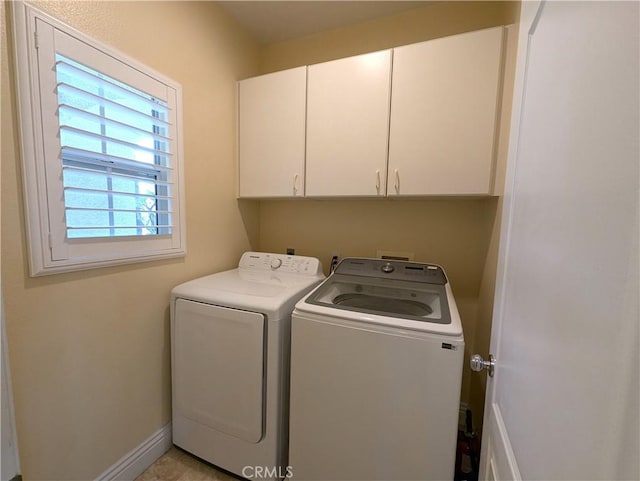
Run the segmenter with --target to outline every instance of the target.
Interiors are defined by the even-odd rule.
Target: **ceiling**
[[[267,44],[300,37],[327,30],[357,23],[415,8],[421,7],[434,2],[421,0],[406,1],[402,0],[380,1],[337,1],[333,0],[317,1],[313,0],[295,1],[277,1],[263,0],[259,1],[229,0],[217,1],[230,15],[236,18],[239,23],[251,32],[260,43]]]

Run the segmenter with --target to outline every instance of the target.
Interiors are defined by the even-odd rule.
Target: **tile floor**
[[[173,447],[162,456],[134,481],[236,481],[239,479],[219,470],[178,448]]]

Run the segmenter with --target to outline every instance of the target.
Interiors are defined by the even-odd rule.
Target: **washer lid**
[[[444,285],[367,277],[346,275],[335,273],[305,299],[306,303],[338,309],[423,322],[442,324],[451,324],[451,317],[446,293]]]
[[[435,265],[391,260],[356,258],[347,258],[340,263],[334,273],[306,297],[296,304],[296,313],[311,313],[337,320],[346,319],[373,325],[378,324],[396,328],[435,333],[450,336],[462,336],[462,326],[454,298],[445,274],[441,267]]]
[[[239,268],[199,278],[182,284],[173,289],[172,298],[183,298],[206,303],[264,313],[274,319],[280,319],[290,314],[296,302],[320,282],[325,277],[320,273],[313,275],[301,275],[281,272],[259,271],[249,269]]]

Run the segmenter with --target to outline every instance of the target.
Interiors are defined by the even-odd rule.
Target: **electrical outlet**
[[[333,251],[332,253],[332,257],[330,261],[329,272],[333,273],[338,264],[340,259],[340,255],[338,251]]]

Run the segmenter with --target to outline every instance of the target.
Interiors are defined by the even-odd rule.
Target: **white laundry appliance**
[[[436,265],[376,259],[347,258],[340,263],[332,275],[296,305],[292,317],[289,463],[295,480],[453,480],[464,347],[463,331],[452,291],[442,268]]]
[[[189,281],[174,288],[171,297],[173,443],[198,457],[240,476],[275,480],[286,475],[288,432],[288,392],[291,313],[296,302],[324,278],[320,262],[316,258],[246,251],[241,257],[238,268]]]

